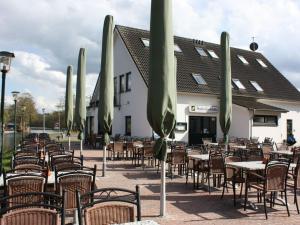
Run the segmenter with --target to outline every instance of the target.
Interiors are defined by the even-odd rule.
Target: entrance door
[[[293,121],[291,119],[287,119],[287,138],[289,135],[290,134],[294,133],[293,132]]]
[[[192,116],[190,116],[189,119],[189,145],[203,144],[202,143],[202,138],[212,138],[213,141],[216,141],[216,117],[193,116]]]

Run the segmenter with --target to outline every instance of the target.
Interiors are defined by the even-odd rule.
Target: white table
[[[195,160],[208,161],[209,159],[209,154],[197,154],[193,155],[189,155],[188,157],[191,159]]]
[[[293,156],[293,152],[285,150],[280,150],[276,151],[271,151],[271,154],[276,154],[280,155]]]
[[[145,220],[143,221],[139,221],[126,223],[118,224],[113,224],[116,225],[159,225],[158,223],[152,220]]]
[[[246,149],[246,146],[244,145],[230,145],[230,148],[242,149]]]

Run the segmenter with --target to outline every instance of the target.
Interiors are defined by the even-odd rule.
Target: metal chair
[[[274,206],[275,202],[275,196],[276,192],[283,192],[285,196],[286,209],[289,217],[290,215],[287,200],[286,185],[287,187],[287,178],[289,167],[289,162],[279,161],[270,161],[270,162],[266,164],[265,172],[263,176],[254,172],[250,172],[251,175],[257,177],[261,182],[254,183],[250,183],[249,187],[250,187],[257,190],[257,191],[263,195],[264,206],[265,216],[267,220],[268,218],[266,206],[266,193],[270,191],[271,198],[270,207]],[[246,183],[246,188],[248,188],[248,186]]]
[[[1,221],[1,225],[20,225],[18,224],[27,225],[65,225],[64,200],[64,194],[61,196],[49,193],[39,192],[32,192],[28,193],[21,193],[14,195],[6,196],[0,200],[1,204],[7,207],[1,207],[0,212]],[[33,201],[29,202],[19,201],[23,199],[32,199]]]
[[[134,205],[137,209],[136,216],[138,221],[142,220],[141,219],[141,215],[140,194],[139,186],[136,186],[136,191],[129,190],[120,188],[108,188],[98,189],[88,193],[81,195],[77,190],[77,207],[78,213],[79,225],[83,225],[83,218],[85,225],[96,225],[115,224],[130,222],[134,222]]]
[[[217,183],[220,183],[220,180],[222,176],[225,176],[225,166],[223,156],[221,152],[219,151],[211,151],[209,155],[208,171],[207,175],[208,179],[208,185],[209,193],[211,192],[210,177],[212,174],[213,176],[214,181],[217,176],[219,182]]]

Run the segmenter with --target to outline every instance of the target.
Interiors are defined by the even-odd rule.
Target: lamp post
[[[25,121],[25,117],[24,119],[25,115],[26,106],[23,106],[21,110],[22,111],[21,118],[21,124],[19,125],[21,125],[22,143],[24,140],[24,135]]]
[[[16,115],[17,103],[17,99],[19,93],[21,93],[17,91],[13,91],[12,93],[11,91],[14,101],[14,152],[16,152]]]
[[[1,51],[0,54],[0,67],[2,74],[2,81],[1,100],[1,143],[0,162],[0,174],[2,174],[3,163],[4,140],[4,107],[5,89],[5,84],[6,74],[10,69],[11,63],[11,59],[14,58],[14,54],[9,52],[3,51]]]
[[[45,108],[42,108],[43,116],[43,133],[45,133]]]

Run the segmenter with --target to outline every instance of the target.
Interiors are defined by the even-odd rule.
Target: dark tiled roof
[[[248,97],[234,96],[233,95],[232,103],[250,109],[254,110],[267,111],[287,112],[288,112],[287,110],[275,107],[258,102],[255,98]]]
[[[261,53],[234,48],[231,48],[232,70],[232,78],[236,78],[240,80],[247,89],[242,92],[235,87],[232,94],[238,96],[238,95],[258,98],[279,99],[296,101],[300,101],[300,95],[298,91]],[[196,50],[195,45],[207,49],[213,49],[220,58],[220,45],[206,42],[202,44],[195,44],[193,39],[184,38],[175,36],[173,41],[181,48],[182,53],[176,51],[177,63],[177,88],[178,92],[196,93],[218,95],[220,90],[220,78],[221,68],[220,59],[213,59],[210,57],[201,57]],[[147,86],[148,81],[149,55],[149,48],[144,46],[140,38],[149,38],[149,31],[116,25],[116,28],[124,42]],[[206,81],[208,85],[198,85],[192,77],[191,73],[200,73]],[[256,91],[254,87],[250,84],[250,80],[256,81],[263,88],[264,92],[260,93]],[[250,65],[244,65],[237,57],[238,54],[244,56]],[[257,58],[261,59],[269,67],[263,68],[256,60]]]

